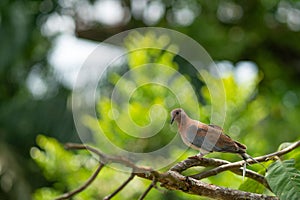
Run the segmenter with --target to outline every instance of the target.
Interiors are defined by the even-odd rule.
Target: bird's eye
[[[179,111],[177,111],[176,114],[177,116],[179,113]]]

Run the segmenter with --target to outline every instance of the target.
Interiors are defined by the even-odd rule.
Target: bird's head
[[[185,114],[184,110],[180,108],[177,108],[171,111],[171,123],[172,125],[174,121],[176,121],[179,125],[181,121],[181,117]]]

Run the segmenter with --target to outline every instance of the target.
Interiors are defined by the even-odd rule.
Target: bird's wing
[[[231,139],[229,136],[222,133],[221,133],[217,142],[216,145],[215,151],[224,152],[236,153],[240,153],[242,149],[240,147],[238,144],[240,144],[239,142],[237,145],[237,142]]]
[[[217,125],[211,124],[207,125],[209,126],[216,129],[223,131],[223,128]]]
[[[207,130],[200,128],[195,125],[190,125],[187,129],[185,133],[185,139],[191,144],[198,148],[203,148],[202,145],[204,141],[205,137],[207,133]]]
[[[223,133],[219,128],[215,128],[211,126],[203,124],[198,124],[198,126],[197,127],[194,123],[187,128],[186,134],[186,138],[188,141],[190,143],[196,147],[210,152],[212,151],[223,152],[240,153],[241,149],[244,149],[245,146],[233,140],[228,136],[224,134]]]

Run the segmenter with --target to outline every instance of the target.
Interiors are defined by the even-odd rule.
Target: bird
[[[246,149],[247,149],[246,145],[240,143],[234,140],[226,134],[225,134],[223,129],[219,125],[210,124],[208,125],[199,121],[190,118],[185,112],[182,108],[177,108],[171,111],[171,125],[174,121],[177,123],[180,135],[184,143],[194,149],[199,150],[199,152],[197,155],[189,157],[190,158],[200,159],[204,156],[212,152],[234,153],[239,155],[245,160],[243,174],[244,179],[246,169],[247,159],[249,158],[255,161],[251,156],[246,153]]]

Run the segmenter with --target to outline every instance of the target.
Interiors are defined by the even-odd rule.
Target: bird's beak
[[[173,124],[175,117],[174,115],[171,120],[170,124]]]

